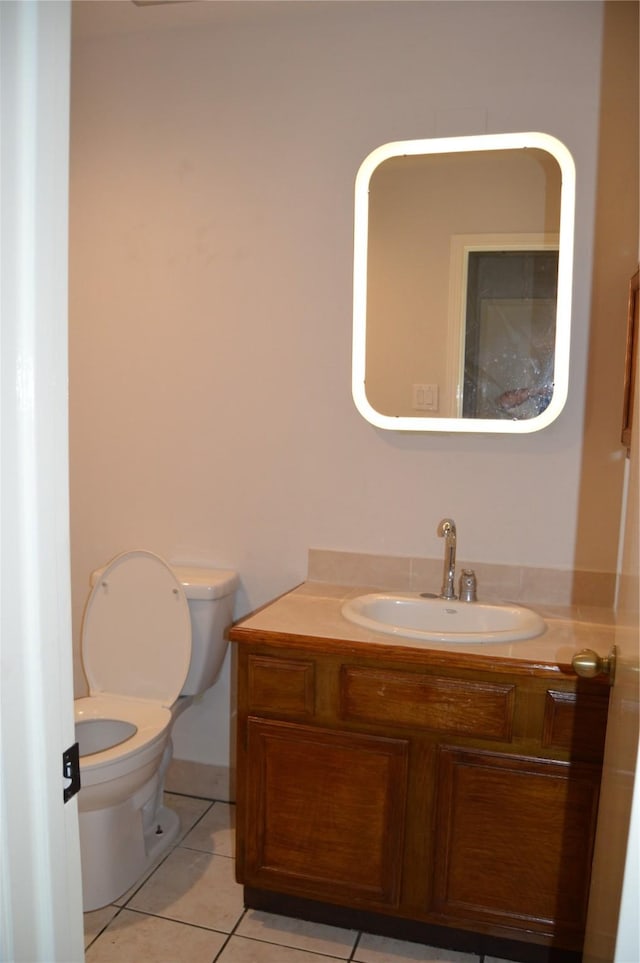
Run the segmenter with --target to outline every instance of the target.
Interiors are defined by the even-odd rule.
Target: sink
[[[454,601],[412,594],[371,593],[344,602],[342,609],[343,616],[353,623],[372,630],[401,637],[441,642],[474,643],[509,642],[533,638],[543,633],[546,627],[544,621],[539,615],[524,607],[509,604]]]

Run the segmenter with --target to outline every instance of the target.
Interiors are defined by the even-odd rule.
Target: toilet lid
[[[148,699],[169,707],[176,701],[187,677],[191,656],[191,624],[188,605],[183,589],[166,562],[148,551],[132,551],[118,556],[105,568],[92,590],[85,610],[82,633],[82,651],[85,670],[92,694],[106,692],[142,699]]]

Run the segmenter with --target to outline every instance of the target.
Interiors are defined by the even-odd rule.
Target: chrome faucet
[[[443,581],[440,597],[444,599],[455,600],[457,597],[455,593],[455,584],[456,538],[456,527],[453,519],[446,518],[440,521],[437,531],[438,536],[445,538],[445,551]]]

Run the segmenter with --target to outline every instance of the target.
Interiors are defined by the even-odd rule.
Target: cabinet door
[[[404,740],[341,732],[250,717],[247,732],[247,765],[245,773],[246,809],[244,819],[245,848],[244,884],[352,906],[396,906],[399,899],[403,852],[407,783],[408,743]]]
[[[439,751],[433,910],[447,918],[447,923],[476,921],[490,931],[492,925],[519,929],[550,938],[555,945],[579,949],[584,929],[599,784],[598,767],[443,747]]]

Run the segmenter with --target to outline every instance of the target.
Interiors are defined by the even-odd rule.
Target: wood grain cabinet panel
[[[254,886],[278,886],[296,894],[332,901],[343,897],[353,904],[396,906],[399,899],[407,792],[408,748],[407,741],[357,734],[349,734],[292,724],[252,718],[248,720],[248,753],[246,827],[247,844],[244,883]]]
[[[433,909],[451,922],[456,920],[510,926],[551,937],[564,946],[580,947],[584,927],[588,892],[584,882],[589,879],[600,775],[597,767],[440,746],[438,763],[437,836],[434,863]]]
[[[549,689],[546,694],[542,741],[544,747],[566,750],[573,758],[598,761],[603,759],[608,709],[608,693],[596,695],[574,691],[558,691]]]
[[[299,717],[313,717],[315,702],[315,665],[313,661],[274,658],[252,654],[248,660],[248,705],[252,712],[266,711]]]
[[[343,666],[341,673],[341,715],[346,719],[427,728],[444,733],[470,735],[476,738],[498,739],[505,742],[511,739],[516,689],[515,685],[367,668]]]

